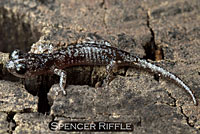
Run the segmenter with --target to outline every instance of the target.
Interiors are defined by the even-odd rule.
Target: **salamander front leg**
[[[67,77],[66,72],[60,69],[54,69],[54,74],[58,75],[59,77],[60,75],[60,80],[59,84],[60,88],[64,95],[66,95],[66,91],[64,90],[66,85],[66,81]],[[56,94],[58,94],[58,91],[56,91]]]

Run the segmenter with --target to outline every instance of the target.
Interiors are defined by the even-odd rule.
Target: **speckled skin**
[[[19,50],[15,51],[11,54],[10,60],[7,65],[7,69],[13,74],[17,76],[22,78],[29,77],[46,73],[52,73],[56,74],[60,76],[60,87],[64,94],[66,94],[64,89],[66,84],[66,80],[67,74],[63,70],[64,68],[83,65],[93,65],[91,66],[100,65],[106,65],[108,74],[106,79],[109,83],[109,79],[112,74],[112,69],[117,66],[134,66],[145,69],[158,74],[164,77],[171,79],[187,91],[191,96],[195,105],[197,105],[196,100],[192,92],[189,87],[184,84],[180,79],[171,73],[163,69],[137,57],[132,54],[117,48],[112,47],[108,44],[104,43],[86,42],[88,43],[82,43],[78,44],[70,45],[68,47],[57,50],[52,53],[46,54],[40,54],[26,53],[22,54]]]

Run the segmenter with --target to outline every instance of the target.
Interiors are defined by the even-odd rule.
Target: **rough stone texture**
[[[27,80],[26,89],[30,92],[28,93],[21,84],[13,83],[20,80],[9,74],[5,68],[5,64],[8,59],[8,53],[17,48],[27,52],[30,51],[36,53],[45,53],[49,51],[48,47],[52,45],[57,49],[72,43],[82,42],[87,36],[97,40],[103,39],[108,41],[114,46],[136,54],[140,57],[157,61],[153,62],[180,77],[193,91],[199,103],[200,91],[199,81],[200,69],[199,55],[200,47],[199,33],[200,11],[200,0],[154,0],[150,1],[146,0],[129,0],[125,1],[113,0],[91,0],[86,1],[78,0],[74,1],[48,0],[45,1],[41,0],[36,1],[28,0],[5,0],[0,2],[0,53],[0,75],[0,105],[1,109],[0,116],[1,127],[2,132],[24,133],[56,133],[48,130],[48,123],[55,118],[62,120],[69,121],[77,119],[79,121],[116,121],[131,122],[134,126],[134,132],[139,134],[160,133],[164,133],[168,134],[181,133],[189,134],[194,133],[200,133],[200,106],[194,106],[188,94],[172,82],[164,79],[159,79],[143,70],[132,68],[123,68],[116,74],[117,78],[113,80],[107,88],[97,88],[106,75],[104,67],[78,67],[67,69],[68,75],[67,97],[60,94],[56,97],[53,89],[57,87],[58,77],[54,76],[49,77],[45,76],[33,81]],[[38,95],[38,98],[32,96],[30,90],[34,90],[34,95]],[[44,51],[37,51],[42,47]]]
[[[2,112],[0,112],[0,133],[3,133],[1,134],[5,133],[5,134],[9,133],[9,122],[7,120],[7,114]]]
[[[0,103],[1,101],[0,107],[0,111],[3,112],[24,112],[22,111],[36,112],[37,110],[37,106],[38,100],[37,96],[35,97],[30,94],[25,90],[23,85],[20,84],[7,81],[0,81]]]
[[[43,133],[45,134],[52,133],[48,128],[48,124],[52,119],[52,117],[47,116],[39,114],[40,113],[18,113],[13,117],[15,118],[13,118],[16,123],[16,125],[17,125],[15,129],[14,134],[28,133],[32,132],[30,133]]]
[[[199,93],[200,93],[198,89],[200,88],[198,83],[199,75],[199,55],[200,45],[199,47],[200,40],[198,39],[199,35],[199,21],[200,5],[200,1],[196,0],[188,1],[184,0],[182,1],[164,2],[158,6],[153,6],[149,11],[150,21],[151,27],[154,32],[155,36],[155,42],[162,46],[164,54],[164,59],[175,60],[175,65],[169,71],[175,72],[178,76],[182,77],[194,91],[197,98],[200,97]],[[185,105],[178,105],[181,109],[181,111],[186,118],[188,125],[193,126],[197,129],[200,129],[199,123],[200,125],[199,117],[200,119],[200,112],[198,107]],[[171,96],[177,97],[177,94]],[[167,66],[164,67],[167,68]]]

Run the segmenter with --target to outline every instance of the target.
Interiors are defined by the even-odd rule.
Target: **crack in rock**
[[[150,13],[148,10],[147,15],[147,20],[146,24],[151,34],[151,38],[149,42],[148,41],[144,47],[146,55],[144,58],[146,59],[150,59],[154,61],[158,61],[164,59],[164,54],[161,46],[157,45],[155,41],[155,34],[152,27],[151,28],[150,21]]]
[[[180,111],[182,115],[186,118],[186,122],[188,125],[189,126],[194,128],[194,124],[190,122],[190,118],[185,114],[183,109],[181,105],[179,108],[180,108]]]
[[[103,22],[104,27],[105,25],[105,30],[108,35],[108,29],[106,21],[107,7],[105,5],[105,0],[103,0],[101,4],[100,3],[100,7],[104,9],[105,13],[104,11]]]
[[[12,132],[16,130],[15,129],[17,126],[16,121],[15,123],[14,117],[16,113],[13,112],[9,112],[11,113],[8,113],[7,120],[9,123],[8,127],[9,129],[9,133],[11,134],[14,133]]]

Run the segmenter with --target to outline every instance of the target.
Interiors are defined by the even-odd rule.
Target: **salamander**
[[[174,82],[180,86],[189,93],[192,98],[194,104],[197,105],[196,99],[194,95],[188,86],[179,78],[173,74],[169,72],[164,69],[136,56],[133,54],[111,46],[107,43],[89,42],[85,42],[83,43],[79,43],[67,46],[67,47],[56,50],[51,53],[44,53],[40,54],[30,53],[23,53],[18,50],[13,51],[10,56],[10,60],[8,62],[6,66],[9,72],[18,77],[22,78],[31,77],[36,75],[40,75],[46,73],[51,73],[60,76],[60,80],[59,85],[62,92],[66,94],[65,90],[67,74],[63,69],[69,67],[87,65],[96,66],[94,65],[106,66],[106,70],[108,74],[106,81],[108,82],[111,76],[112,76],[113,68],[121,66],[137,67],[142,68],[156,74],[174,81]]]

